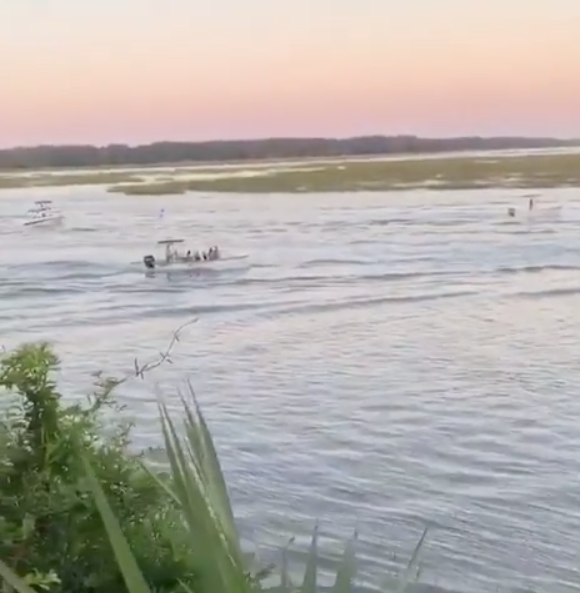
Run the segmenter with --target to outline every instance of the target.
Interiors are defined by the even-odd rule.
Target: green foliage
[[[140,458],[127,452],[128,428],[122,426],[106,440],[101,439],[101,408],[112,405],[110,397],[116,382],[104,382],[87,406],[64,406],[50,375],[59,363],[46,345],[28,345],[7,356],[0,364],[0,385],[17,396],[7,423],[3,428],[0,485],[0,573],[5,590],[29,593],[42,590],[57,593],[154,593],[180,591],[187,593],[258,593],[265,590],[263,579],[272,575],[272,567],[251,571],[248,555],[243,553],[225,481],[209,430],[191,390],[191,404],[183,400],[183,424],[177,427],[164,404],[159,404],[161,426],[170,472],[166,479],[150,471]],[[287,547],[283,549],[278,583],[272,590],[277,593],[314,593],[318,592],[318,527],[315,528],[301,584],[292,583],[287,566]],[[337,568],[332,593],[352,593],[356,574],[356,534],[347,544]],[[425,531],[402,579],[382,589],[402,593],[415,575],[419,553],[425,539]],[[136,375],[143,375],[136,363]],[[196,569],[192,575],[192,558]]]
[[[164,404],[159,405],[162,428],[172,476],[170,483],[160,483],[178,504],[189,531],[191,546],[200,562],[200,571],[196,590],[205,593],[258,593],[264,590],[260,579],[270,571],[252,575],[248,571],[234,519],[226,485],[208,427],[194,397],[192,392],[192,406],[183,401],[184,418],[182,427],[185,438],[181,437]],[[119,565],[123,567],[123,573],[129,593],[152,593],[138,569],[138,564],[131,553],[130,540],[125,537],[90,463],[86,461],[89,480]],[[275,588],[276,593],[315,593],[319,590],[317,584],[318,562],[318,526],[314,531],[302,582],[298,585],[293,583],[288,572],[286,557],[287,548],[283,550],[279,583]],[[357,569],[355,548],[357,533],[347,542],[342,558],[337,567],[332,593],[352,593]],[[406,574],[392,587],[384,589],[399,593],[403,593],[415,575],[420,551],[426,538],[426,529],[407,567]],[[184,591],[191,593],[192,589],[184,584]]]
[[[85,472],[84,459],[89,461],[125,534],[132,541],[134,554],[146,581],[154,592],[175,591],[179,580],[193,582],[193,561],[178,509],[158,480],[143,468],[141,457],[128,452],[129,425],[119,424],[110,429],[111,414],[119,411],[111,397],[113,382],[100,380],[96,393],[84,404],[65,405],[51,376],[58,366],[58,360],[47,344],[24,346],[0,359],[0,388],[4,395],[5,419],[0,428],[0,557],[32,586],[53,592],[98,593],[118,593],[126,589]],[[106,439],[102,438],[104,417],[108,419]]]

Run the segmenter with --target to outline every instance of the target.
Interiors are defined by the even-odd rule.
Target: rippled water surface
[[[119,393],[135,423],[138,446],[159,444],[154,400],[156,383],[177,407],[176,387],[191,379],[213,430],[245,536],[261,545],[266,556],[294,533],[301,551],[317,516],[327,537],[321,543],[330,559],[357,523],[364,582],[372,584],[407,560],[425,522],[434,525],[423,556],[422,581],[449,591],[535,590],[572,591],[580,581],[578,562],[580,522],[580,211],[577,191],[545,192],[531,218],[507,220],[505,210],[513,204],[525,211],[526,199],[516,192],[404,192],[388,194],[261,196],[243,195],[192,195],[167,199],[110,195],[96,188],[49,189],[0,193],[0,342],[9,348],[24,340],[52,339],[63,360],[63,382],[69,392],[89,390],[92,370],[129,371],[135,356],[146,361],[166,346],[175,327],[193,317],[200,319],[184,333],[171,366],[159,367],[146,382],[135,381]],[[155,250],[156,239],[182,237],[194,248],[218,243],[224,253],[248,254],[247,265],[211,275],[146,277],[134,263]],[[51,197],[68,216],[63,230],[23,229],[20,218],[33,198]],[[559,217],[541,210],[563,203]]]

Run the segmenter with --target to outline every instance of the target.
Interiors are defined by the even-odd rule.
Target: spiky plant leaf
[[[404,576],[399,581],[396,593],[404,593],[407,589],[412,580],[412,574],[416,571],[418,566],[420,553],[424,545],[429,528],[430,527],[426,526],[418,543],[414,550],[410,560],[406,568]]]
[[[317,523],[314,528],[310,547],[305,570],[303,581],[301,589],[302,593],[316,593],[317,587],[318,554],[318,546],[319,526]]]
[[[214,462],[210,453],[214,447],[208,430],[205,434],[198,412],[194,413],[185,402],[185,443],[179,437],[175,426],[165,405],[160,402],[159,407],[165,446],[170,466],[174,499],[178,502],[191,535],[191,544],[200,567],[200,588],[212,591],[212,593],[249,592],[254,589],[247,576],[236,532],[228,527],[228,515],[224,508],[224,500],[230,512],[229,499],[220,492],[220,483],[217,477],[222,475],[216,455]]]
[[[353,582],[356,575],[357,566],[356,565],[356,558],[355,545],[358,538],[358,534],[355,530],[353,537],[347,541],[341,561],[337,569],[336,578],[334,585],[332,589],[332,593],[351,593],[353,586]]]
[[[87,458],[83,455],[82,458],[86,473],[88,483],[92,492],[110,542],[116,557],[119,568],[122,573],[125,584],[129,593],[151,593],[149,588],[118,522],[96,477]]]
[[[0,559],[0,576],[8,586],[12,588],[19,593],[37,593],[27,584],[7,565]]]

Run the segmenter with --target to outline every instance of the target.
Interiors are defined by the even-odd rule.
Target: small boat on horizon
[[[552,221],[556,221],[560,219],[562,211],[562,205],[558,204],[537,208],[535,200],[540,194],[528,194],[523,197],[528,198],[527,217],[528,220],[541,221],[547,222]],[[516,208],[512,206],[513,207],[508,207],[507,212],[509,218],[516,218],[517,212]]]
[[[52,226],[61,223],[64,219],[64,214],[58,209],[52,207],[52,200],[37,200],[34,207],[30,208],[27,213],[27,219],[24,223],[24,226]]]

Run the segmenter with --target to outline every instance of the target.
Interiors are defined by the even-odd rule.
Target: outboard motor
[[[147,269],[154,270],[156,265],[155,257],[152,255],[148,255],[144,256],[143,261],[144,264]]]

